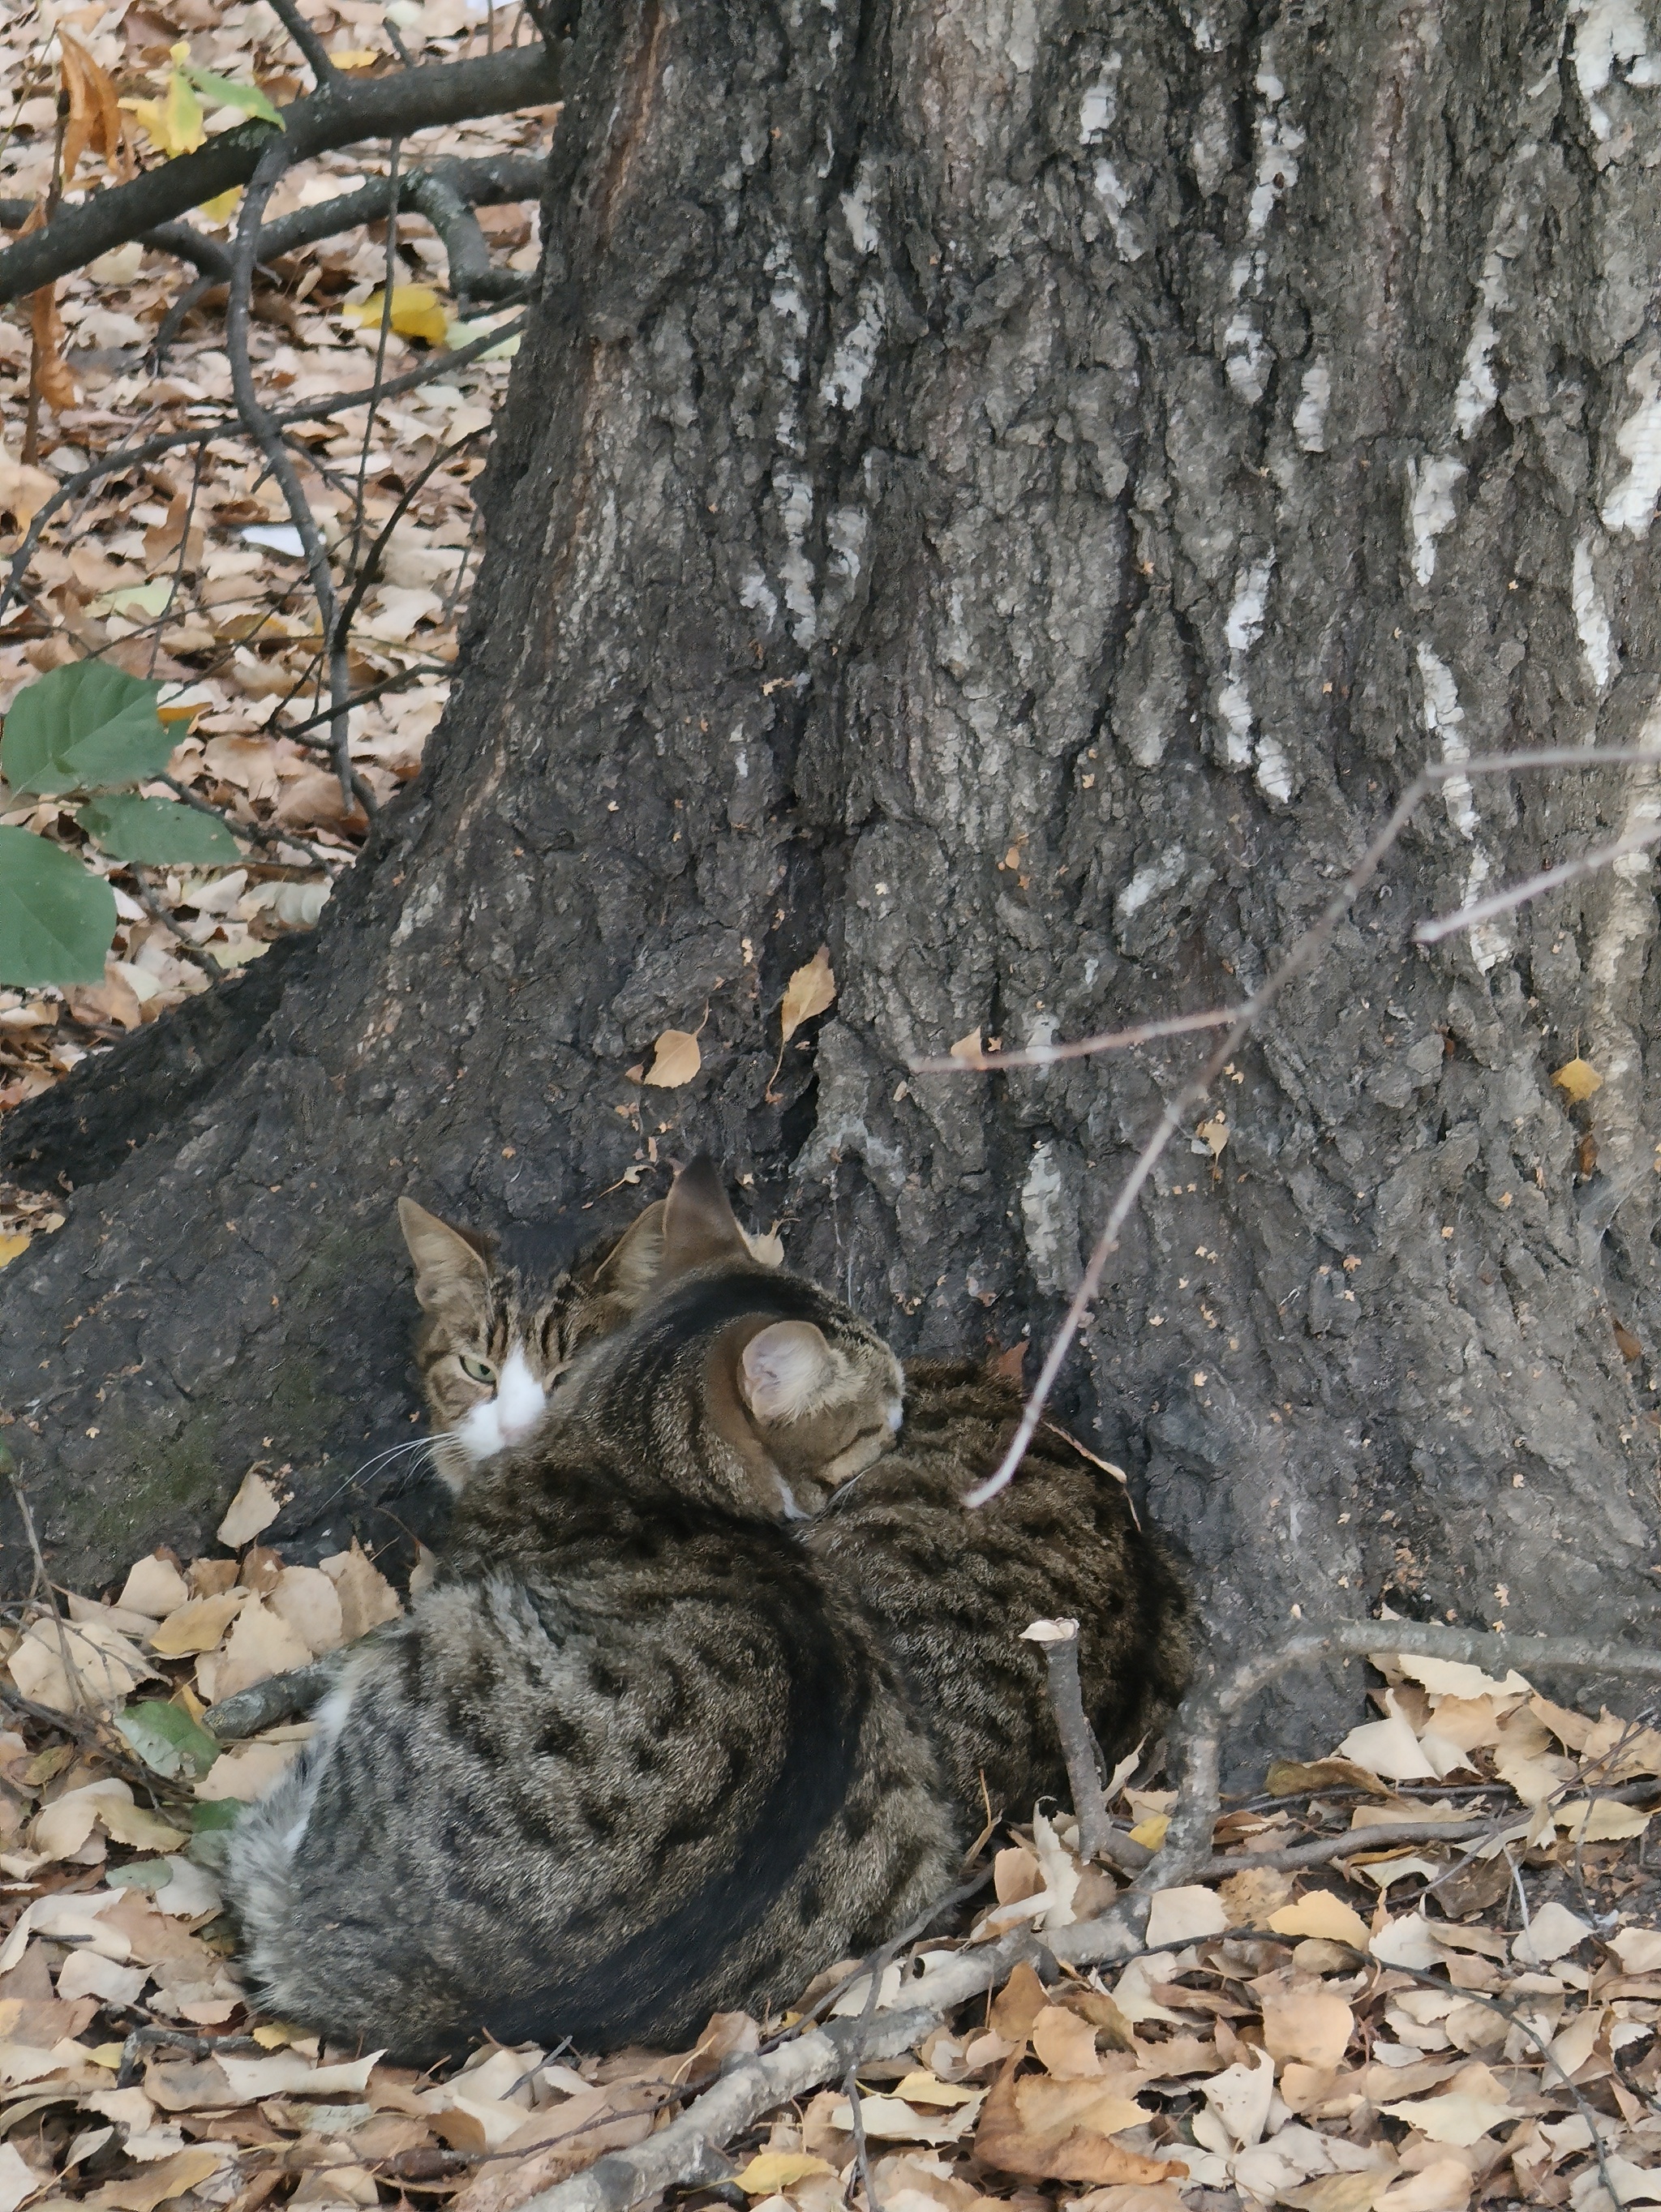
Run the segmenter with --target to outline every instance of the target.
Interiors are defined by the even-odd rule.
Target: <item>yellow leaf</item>
[[[1295,1904],[1283,1907],[1271,1915],[1268,1925],[1275,1933],[1342,1942],[1365,1950],[1368,1942],[1368,1929],[1359,1915],[1333,1893],[1316,1889]]]
[[[32,1240],[31,1233],[26,1231],[9,1235],[0,1235],[0,1268],[3,1268],[28,1249]]]
[[[1603,1087],[1603,1079],[1591,1064],[1578,1055],[1557,1071],[1551,1079],[1554,1085],[1562,1089],[1571,1103],[1581,1103],[1589,1098]]]
[[[201,204],[198,211],[210,222],[216,225],[228,222],[234,215],[240,203],[243,188],[235,186]]]
[[[1133,1840],[1150,1850],[1158,1850],[1163,1844],[1169,1825],[1169,1815],[1161,1814],[1151,1816],[1136,1826],[1130,1832]]]
[[[364,70],[373,66],[382,58],[375,49],[344,49],[331,52],[330,59],[336,70],[349,71]]]
[[[692,1033],[668,1028],[655,1040],[654,1060],[641,1079],[648,1087],[677,1088],[691,1081],[700,1072],[701,1054],[697,1038]]]
[[[175,66],[171,70],[161,99],[155,100],[123,100],[119,104],[133,113],[155,148],[170,158],[195,150],[205,141],[203,110],[195,89],[176,64],[180,49],[174,48]]]
[[[732,2180],[750,2197],[770,2197],[796,2183],[817,2176],[833,2176],[835,2171],[824,2159],[802,2152],[777,2151],[757,2154]]]
[[[119,2041],[101,2045],[92,2049],[89,2055],[93,2063],[112,2071],[119,2069],[125,2052],[125,2045]]]
[[[782,1040],[787,1042],[803,1023],[828,1010],[837,996],[837,985],[827,947],[822,945],[809,962],[791,974],[781,1007]]]
[[[400,335],[423,338],[434,343],[444,343],[449,320],[436,295],[426,285],[394,285],[391,297],[391,327]],[[342,310],[343,319],[362,328],[379,329],[385,312],[386,293],[381,289],[358,305]]]

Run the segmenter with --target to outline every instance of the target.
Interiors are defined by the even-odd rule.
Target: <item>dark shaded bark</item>
[[[654,1181],[589,1202],[644,1159],[709,1146],[791,1224],[788,1249],[915,1350],[952,1351],[1050,1327],[1112,1188],[1198,1040],[1015,1078],[908,1078],[907,1063],[977,1027],[1020,1044],[1239,996],[1314,912],[1422,758],[1544,740],[1630,742],[1652,724],[1661,357],[1645,321],[1661,243],[1654,94],[1596,6],[1571,29],[1521,0],[1457,11],[1015,0],[692,10],[644,0],[584,17],[547,198],[545,289],[492,462],[490,546],[460,689],[421,782],[397,805],[256,1031],[231,1019],[225,1058],[184,1115],[88,1169],[74,1131],[121,1061],[16,1118],[12,1142],[82,1181],[71,1223],[0,1279],[7,1395],[48,1540],[70,1577],[210,1522],[256,1455],[294,1462],[298,1528],[373,1447],[410,1431],[398,1190],[481,1224],[551,1218],[573,1243],[633,1209]],[[1171,1158],[1135,1218],[1061,1410],[1123,1462],[1193,1559],[1210,1626],[1228,1644],[1378,1602],[1473,1624],[1649,1633],[1657,1534],[1654,874],[1640,860],[1469,940],[1415,951],[1411,921],[1588,844],[1661,805],[1646,769],[1450,789],[1427,806],[1376,892],[1223,1084],[1229,1146]],[[783,979],[825,940],[841,994],[767,1095]],[[625,1077],[662,1027],[700,1024],[704,1069],[686,1090],[642,1091]],[[1548,1079],[1579,1045],[1604,1086],[1574,1109]],[[1330,1719],[1304,1686],[1275,1739],[1318,1741]]]

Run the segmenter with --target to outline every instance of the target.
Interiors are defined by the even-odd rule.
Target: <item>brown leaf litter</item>
[[[1329,1759],[1273,1768],[1270,1790],[1224,1813],[1206,1877],[1153,1897],[1145,1951],[1116,1967],[1042,1976],[1029,1964],[904,2052],[776,2113],[730,2147],[736,2191],[762,2212],[826,2212],[865,2203],[853,2100],[882,2212],[1220,2212],[1224,2206],[1297,2207],[1297,2212],[1449,2212],[1518,2203],[1609,2212],[1606,2176],[1621,2203],[1661,2203],[1661,1934],[1643,1847],[1661,1784],[1661,1732],[1609,1713],[1576,1713],[1537,1694],[1523,1677],[1412,1656],[1379,1660],[1372,1708]],[[718,2015],[691,2053],[482,2048],[444,2081],[317,2041],[252,2012],[237,1982],[212,1870],[214,1823],[274,1780],[310,1732],[304,1721],[188,1761],[132,1723],[162,1705],[186,1731],[216,1697],[331,1650],[400,1610],[398,1595],[360,1547],[305,1565],[260,1542],[279,1498],[274,1478],[252,1469],[221,1525],[238,1556],[140,1559],[118,1589],[18,1608],[0,1644],[0,2212],[87,2203],[116,2212],[457,2203],[463,2212],[502,2212],[664,2124],[732,2057],[753,2052],[801,2016]],[[993,1843],[990,1891],[955,1929],[915,1947],[926,1958],[1027,1923],[1041,1936],[1105,1909],[1115,1879],[1078,1861],[1073,1820],[1042,1811]],[[1114,1798],[1116,1824],[1157,1844],[1174,1799],[1131,1772]],[[827,1969],[805,1996],[845,2018],[865,2011],[867,1984],[852,1960]],[[906,2000],[900,1962],[884,1973],[878,2008]],[[1407,1819],[1432,1831],[1430,1841],[1373,1840]],[[1336,1854],[1303,1868],[1275,1863],[1299,1846]]]

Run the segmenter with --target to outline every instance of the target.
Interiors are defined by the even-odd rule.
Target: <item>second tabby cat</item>
[[[1058,1431],[1042,1427],[1012,1485],[983,1509],[967,1510],[962,1498],[1003,1455],[1021,1408],[1019,1387],[969,1362],[915,1362],[905,1374],[904,1423],[896,1445],[855,1480],[851,1459],[796,1480],[784,1513],[818,1512],[801,1534],[811,1557],[848,1575],[912,1683],[959,1802],[978,1818],[989,1795],[995,1809],[1025,1814],[1038,1796],[1065,1791],[1065,1766],[1041,1651],[1019,1633],[1036,1618],[1078,1617],[1085,1708],[1110,1760],[1156,1729],[1183,1695],[1189,1669],[1189,1601],[1163,1540],[1138,1525],[1123,1488]],[[428,1323],[427,1397],[435,1430],[453,1420],[435,1352],[451,1360],[522,1356],[557,1395],[560,1371],[543,1346],[560,1346],[566,1364],[617,1327],[650,1291],[662,1266],[662,1200],[617,1239],[592,1249],[539,1293],[496,1276],[473,1239],[427,1216],[425,1241],[411,1237],[420,1303],[433,1314],[447,1267],[466,1277],[470,1291],[442,1309],[443,1335]],[[707,1203],[709,1250],[741,1261],[748,1240],[725,1204]],[[511,1301],[535,1316],[529,1334],[502,1334]]]
[[[406,1614],[352,1650],[298,1760],[231,1832],[225,1876],[250,1978],[267,2009],[350,2047],[380,2047],[423,2063],[490,2033],[508,2044],[570,2036],[583,2048],[688,2040],[713,2010],[788,2000],[827,1960],[889,1937],[947,1887],[961,1847],[960,1820],[899,1670],[842,1572],[808,1556],[783,1522],[818,1459],[863,1468],[891,1437],[901,1378],[887,1346],[832,1298],[731,1247],[724,1197],[690,1170],[658,1216],[653,1285],[625,1326],[580,1352],[565,1385],[570,1412],[478,1468],[464,1491],[440,1577]]]

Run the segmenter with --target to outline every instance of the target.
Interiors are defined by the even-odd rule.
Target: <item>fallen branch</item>
[[[313,93],[281,109],[283,132],[256,120],[217,135],[198,150],[161,164],[131,182],[94,192],[0,253],[0,302],[38,290],[114,247],[138,238],[226,191],[248,183],[266,151],[280,136],[290,165],[348,145],[553,102],[560,94],[559,68],[552,53],[540,42],[476,58],[403,70],[378,77],[337,76]]]
[[[334,1653],[302,1668],[270,1676],[210,1706],[202,1715],[203,1724],[222,1743],[249,1737],[306,1712],[326,1695],[338,1676],[341,1653]]]

